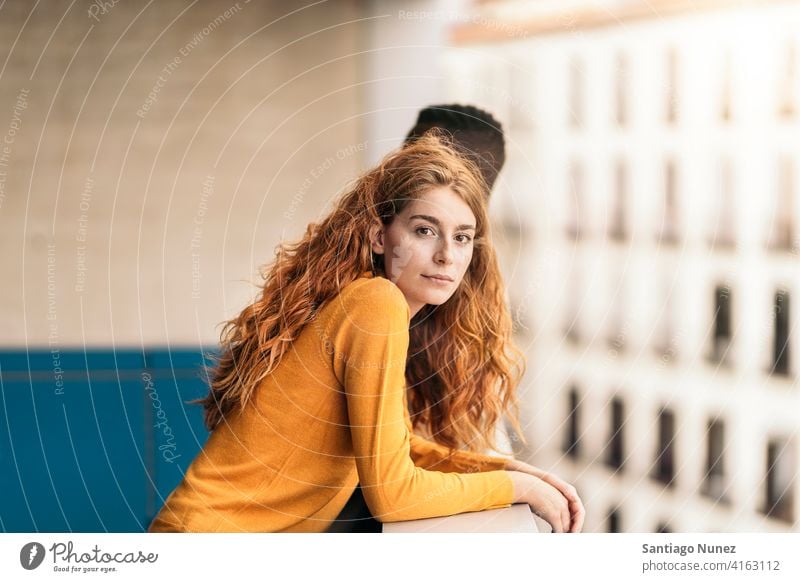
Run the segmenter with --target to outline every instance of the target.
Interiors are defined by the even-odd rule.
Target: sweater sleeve
[[[381,522],[412,520],[509,506],[513,501],[513,484],[508,472],[500,470],[465,474],[430,471],[415,466],[411,457],[410,432],[404,420],[405,369],[409,339],[408,328],[410,311],[402,293],[391,281],[376,277],[361,284],[345,299],[334,337],[332,356],[337,377],[345,392],[355,459],[364,498],[372,514]]]
[[[405,423],[410,436],[410,443],[411,457],[416,466],[435,471],[468,473],[507,469],[509,459],[467,451],[454,450],[416,434],[411,421],[407,405],[404,403],[404,411]]]

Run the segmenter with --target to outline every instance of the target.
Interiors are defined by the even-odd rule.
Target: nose
[[[439,245],[435,254],[434,259],[437,264],[445,265],[453,263],[452,249],[449,241],[444,238]]]

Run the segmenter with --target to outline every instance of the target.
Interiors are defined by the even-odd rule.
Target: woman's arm
[[[426,518],[509,506],[513,502],[527,502],[533,511],[548,521],[556,532],[570,529],[570,513],[566,498],[556,489],[539,478],[522,472],[501,470],[469,473],[447,473],[416,468],[411,458],[410,435],[404,420],[405,368],[409,341],[408,332],[409,308],[398,288],[385,279],[376,279],[359,287],[361,292],[345,302],[342,316],[330,329],[335,330],[331,344],[334,369],[346,397],[354,455],[362,492],[370,511],[377,520],[387,522]]]
[[[469,473],[447,473],[416,468],[411,457],[410,436],[404,421],[405,369],[408,347],[409,308],[401,291],[388,280],[377,278],[359,286],[357,292],[346,298],[342,315],[332,328],[332,358],[335,372],[346,397],[354,455],[364,499],[377,520],[387,522],[433,517],[509,506],[513,500],[514,488],[509,472],[493,471]]]

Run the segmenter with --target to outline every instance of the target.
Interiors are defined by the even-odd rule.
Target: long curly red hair
[[[318,224],[312,223],[298,242],[278,245],[275,260],[262,269],[263,290],[257,300],[224,325],[221,337],[221,353],[214,368],[208,396],[195,402],[204,404],[206,428],[213,430],[230,415],[245,407],[262,380],[280,364],[283,356],[317,311],[366,270],[385,277],[382,256],[372,254],[368,231],[377,223],[388,225],[407,204],[433,187],[449,187],[469,205],[476,219],[473,256],[466,275],[452,297],[441,306],[427,305],[411,319],[409,352],[406,373],[409,408],[414,426],[424,426],[435,441],[454,449],[477,450],[496,449],[495,427],[506,413],[520,439],[525,442],[518,420],[519,405],[515,391],[525,369],[524,359],[512,340],[512,327],[496,256],[490,240],[486,206],[487,188],[476,165],[465,155],[460,154],[442,132],[434,131],[387,155],[378,166],[361,176],[339,199],[330,214]]]

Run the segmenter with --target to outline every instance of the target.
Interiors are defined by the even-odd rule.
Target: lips
[[[424,275],[422,276],[436,281],[445,282],[453,282],[452,278],[446,275]]]

